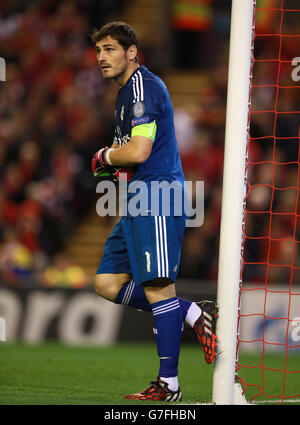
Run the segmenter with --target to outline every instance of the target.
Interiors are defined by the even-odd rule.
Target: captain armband
[[[131,133],[131,137],[134,136],[142,136],[151,139],[153,143],[155,140],[156,133],[157,129],[157,126],[155,121],[153,121],[153,122],[145,124],[138,125],[133,127]]]

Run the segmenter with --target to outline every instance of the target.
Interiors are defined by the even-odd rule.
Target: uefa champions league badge
[[[145,107],[143,103],[139,101],[135,103],[133,109],[133,115],[136,117],[140,117],[144,114],[145,110]]]

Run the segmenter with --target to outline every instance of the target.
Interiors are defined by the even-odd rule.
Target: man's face
[[[128,53],[124,49],[118,42],[110,36],[107,36],[96,43],[95,45],[97,57],[97,60],[101,69],[104,79],[113,79],[118,80],[121,76],[125,74],[130,64]]]

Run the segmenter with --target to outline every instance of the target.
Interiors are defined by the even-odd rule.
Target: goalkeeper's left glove
[[[94,154],[92,161],[92,167],[93,173],[95,177],[99,177],[99,173],[102,173],[102,169],[108,166],[110,166],[109,165],[106,158],[107,152],[110,148],[109,147],[106,147],[102,148]]]
[[[111,166],[106,166],[108,167],[103,167],[99,168],[94,172],[94,176],[100,179],[101,180],[111,180],[109,181],[117,182],[118,180],[117,176],[115,174],[115,168]]]
[[[111,166],[107,166],[105,167],[98,167],[94,172],[94,176],[100,179],[101,180],[109,180],[115,182],[119,182],[119,181],[123,182],[130,181],[134,173],[134,170],[129,168],[119,168]]]
[[[123,181],[129,181],[132,177],[135,172],[135,167],[116,167],[108,164],[106,156],[107,152],[110,148],[104,147],[99,150],[93,157],[92,162],[92,169],[94,176],[103,179],[107,179],[115,181],[115,182],[120,180]]]

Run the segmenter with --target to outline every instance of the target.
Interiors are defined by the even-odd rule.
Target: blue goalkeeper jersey
[[[147,182],[154,181],[166,181],[171,182],[175,180],[184,183],[184,177],[174,127],[174,117],[172,105],[168,91],[163,81],[157,76],[152,73],[144,66],[140,66],[131,76],[125,85],[119,89],[116,102],[115,117],[115,132],[113,142],[122,145],[130,140],[132,128],[138,125],[150,123],[155,121],[157,126],[156,136],[153,142],[152,151],[148,159],[137,167],[131,181],[138,180]]]
[[[175,133],[173,108],[168,91],[164,83],[160,78],[149,71],[145,66],[140,66],[131,76],[124,86],[119,90],[116,102],[115,117],[115,133],[113,142],[121,146],[130,141],[131,134],[135,127],[145,124],[156,123],[156,135],[151,138],[153,144],[151,154],[145,162],[137,166],[128,186],[127,196],[124,202],[128,204],[127,215],[135,215],[137,210],[143,215],[169,215],[180,216],[185,215],[188,204],[188,199],[184,184],[184,176]],[[135,206],[137,192],[140,197],[138,204],[140,209],[136,208],[133,213],[130,207],[130,203]]]

